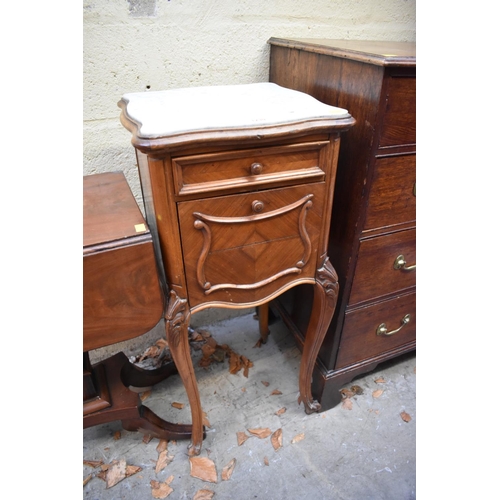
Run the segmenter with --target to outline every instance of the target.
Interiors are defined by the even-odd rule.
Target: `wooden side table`
[[[190,425],[173,424],[162,419],[142,404],[137,393],[128,387],[145,388],[154,385],[176,371],[173,363],[155,370],[143,370],[129,363],[125,354],[121,352],[93,366],[90,362],[88,351],[140,336],[154,327],[162,318],[164,303],[156,266],[151,234],[122,172],[114,172],[83,177],[83,353],[83,428],[121,419],[124,428],[128,430],[139,430],[157,437],[167,439],[183,439],[190,437],[192,430]]]
[[[163,91],[125,94],[120,102],[122,124],[133,134],[132,143],[136,151],[147,217],[162,261],[162,276],[169,290],[165,315],[167,340],[190,401],[193,431],[189,453],[200,453],[203,433],[202,409],[188,344],[188,326],[191,313],[210,307],[243,308],[264,305],[285,291],[299,284],[314,284],[314,304],[303,350],[299,377],[300,399],[308,414],[321,408],[311,395],[311,380],[315,359],[334,311],[338,292],[337,276],[326,254],[335,177],[341,132],[348,130],[355,121],[346,110],[325,105],[308,95],[269,83],[244,85],[179,89]]]

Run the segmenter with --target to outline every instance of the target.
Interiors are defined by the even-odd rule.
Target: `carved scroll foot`
[[[201,450],[204,432],[202,410],[198,388],[191,357],[188,336],[188,329],[190,316],[190,312],[186,300],[181,298],[172,290],[170,293],[168,305],[165,317],[165,322],[166,334],[171,354],[184,385],[188,398],[191,410],[192,422],[192,427],[191,442],[188,448],[189,456],[198,455]]]
[[[316,275],[316,282],[314,286],[314,292],[313,305],[305,339],[301,361],[299,379],[299,387],[300,391],[299,402],[303,402],[307,414],[320,411],[321,405],[312,397],[311,388],[312,375],[316,359],[334,313],[337,300],[339,287],[337,274],[327,257],[322,267],[317,270]]]

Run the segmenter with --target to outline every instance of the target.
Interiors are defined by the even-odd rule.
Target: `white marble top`
[[[138,124],[137,136],[146,139],[151,139],[191,132],[265,127],[314,120],[351,118],[347,110],[324,104],[307,94],[282,87],[272,83],[256,83],[243,85],[198,87],[124,94],[122,100],[126,105],[126,117]]]

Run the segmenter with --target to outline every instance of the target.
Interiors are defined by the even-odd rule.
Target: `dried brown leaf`
[[[386,380],[382,377],[378,377],[380,378],[375,379],[375,383],[380,383],[378,384],[386,383]]]
[[[239,355],[233,352],[231,352],[229,364],[229,371],[231,374],[235,374],[239,372],[240,371],[242,367],[241,360]]]
[[[237,432],[237,436],[238,446],[240,446],[251,436],[246,435],[246,433],[244,432]]]
[[[126,471],[126,477],[130,477],[130,476],[142,471],[142,468],[140,466],[128,465],[127,464]]]
[[[344,409],[348,410],[352,410],[353,406],[352,400],[349,398],[347,398],[342,401],[342,403],[341,408]]]
[[[249,368],[254,367],[253,362],[252,362],[247,358],[245,356],[241,356],[242,364],[243,362],[244,371],[243,375],[247,378],[248,378]]]
[[[157,452],[160,453],[163,451],[167,450],[168,446],[168,440],[164,439],[160,439],[156,449]]]
[[[221,363],[224,361],[226,354],[226,352],[219,346],[217,346],[213,354],[212,355],[213,361],[214,359],[217,363]]]
[[[271,395],[280,395],[283,393],[277,389],[276,389],[272,391]]]
[[[119,430],[115,432],[113,436],[114,440],[120,440],[121,438],[121,430],[120,432]]]
[[[343,399],[349,398],[354,396],[355,395],[353,391],[349,389],[344,388],[339,391],[340,392]]]
[[[408,422],[412,419],[410,415],[404,411],[400,413],[400,415],[403,420],[403,421]]]
[[[305,434],[303,433],[301,433],[297,435],[292,439],[291,443],[294,444],[301,441],[305,438]]]
[[[208,344],[206,344],[202,346],[202,353],[204,358],[208,358],[215,352],[216,348],[215,346],[212,346]]]
[[[217,474],[214,462],[210,459],[206,457],[189,457],[191,470],[190,474],[191,476],[208,482],[217,483]]]
[[[264,459],[264,465],[269,466],[269,461],[267,456],[265,456]]]
[[[276,412],[274,413],[279,416],[286,412],[286,407],[284,407],[280,409]]]
[[[121,460],[112,462],[106,472],[106,487],[107,489],[112,487],[118,483],[126,477],[126,472],[127,466],[125,460]]]
[[[171,463],[174,457],[170,455],[168,455],[168,450],[164,449],[166,450],[161,451],[159,454],[155,469],[155,472],[158,473],[162,470],[170,463]]]
[[[202,490],[198,490],[193,498],[193,500],[211,500],[215,494],[216,493],[212,491],[207,489],[200,489]]]
[[[147,358],[154,358],[158,356],[161,350],[158,346],[154,345],[145,350],[139,359],[139,362],[141,362]]]
[[[251,434],[256,436],[261,439],[262,439],[266,438],[272,434],[272,433],[271,429],[267,428],[257,428],[255,429],[247,429]]]
[[[91,474],[90,474],[84,478],[83,481],[83,486],[84,486],[92,479],[93,475]]]
[[[360,386],[356,385],[353,385],[351,388],[351,392],[352,390],[354,394],[359,395],[363,394],[363,390]]]
[[[242,388],[241,389],[242,392],[246,392],[246,388],[244,387]]]
[[[377,398],[381,396],[384,391],[381,389],[379,389],[375,391],[372,394],[373,398]]]
[[[182,409],[184,408],[184,404],[182,403],[176,402],[172,402],[171,406],[177,409]]]
[[[282,428],[278,428],[272,435],[271,438],[271,442],[275,451],[279,450],[282,446]]]
[[[147,399],[148,399],[152,392],[153,391],[150,390],[143,392],[139,394],[139,395],[141,402],[143,402]]]
[[[262,384],[266,387],[267,387],[271,384],[269,382],[265,381],[261,381]]]
[[[152,494],[153,498],[162,499],[166,498],[174,491],[169,484],[173,481],[174,476],[170,476],[166,481],[161,483],[155,480],[151,480],[150,483],[152,490]]]
[[[198,330],[197,329],[197,333],[201,335],[205,340],[212,337],[211,333],[209,331],[202,329]]]
[[[223,468],[221,476],[223,481],[225,481],[229,480],[234,470],[236,463],[236,459],[234,458]]]
[[[103,465],[103,461],[98,461],[84,460],[83,463],[85,465],[95,468],[99,467]]]

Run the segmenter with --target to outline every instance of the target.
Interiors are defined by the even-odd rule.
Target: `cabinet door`
[[[183,202],[178,203],[178,212],[190,307],[209,301],[232,304],[243,304],[263,299],[278,291],[293,281],[315,277],[318,244],[321,227],[325,193],[325,183],[316,183],[307,185]]]

